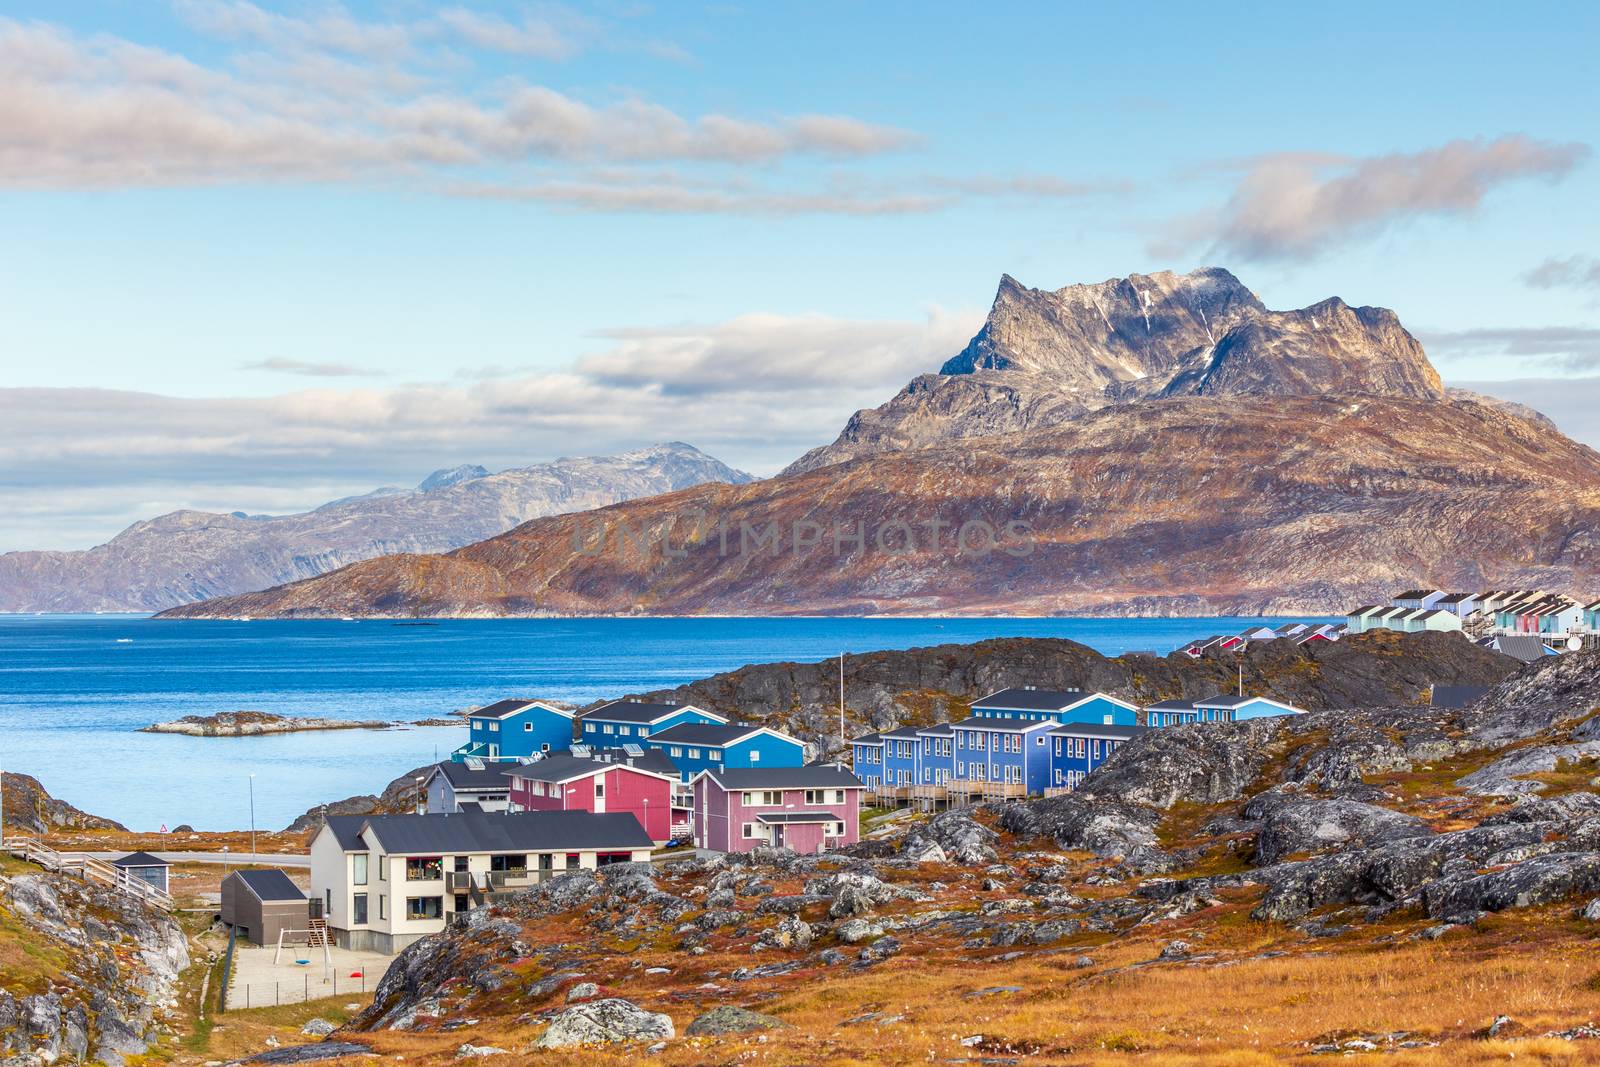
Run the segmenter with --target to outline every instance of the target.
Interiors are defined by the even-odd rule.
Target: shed
[[[263,946],[276,944],[283,930],[309,930],[310,908],[308,897],[282,870],[271,868],[235,871],[221,882],[221,920],[230,927],[235,927],[240,936]]]
[[[124,878],[143,882],[165,893],[169,893],[169,863],[147,852],[140,851],[132,853],[111,861],[111,865],[117,868]]]

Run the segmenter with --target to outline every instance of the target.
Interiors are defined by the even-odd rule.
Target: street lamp
[[[253,792],[253,785],[256,774],[252,773],[248,774],[249,784],[250,824],[251,856],[252,865],[257,862],[257,854]]]

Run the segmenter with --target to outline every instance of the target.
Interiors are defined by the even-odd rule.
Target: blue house
[[[881,733],[883,748],[883,785],[887,788],[905,787],[921,783],[921,740],[916,727],[905,726]]]
[[[637,743],[664,751],[679,770],[683,782],[688,782],[701,771],[756,767],[799,767],[805,764],[805,743],[767,727],[752,724],[686,722],[653,731]]]
[[[1138,706],[1108,694],[1071,689],[1062,691],[1043,690],[1028,686],[1007,688],[982,698],[971,705],[972,717],[1021,719],[1030,721],[1083,722],[1129,725],[1137,724]]]
[[[472,758],[494,761],[523,759],[537,754],[568,750],[572,744],[574,713],[547,703],[535,700],[501,700],[471,712],[468,717],[469,741],[454,751],[451,758],[457,762]]]
[[[1218,695],[1207,699],[1195,701],[1194,706],[1200,722],[1229,722],[1285,715],[1305,714],[1304,710],[1266,697]]]
[[[1086,723],[1071,723],[1058,726],[1050,731],[1048,745],[1050,752],[1050,786],[1054,788],[1075,788],[1114,751],[1131,738],[1147,731],[1147,727]]]
[[[990,783],[1011,787],[1005,791],[1025,794],[1042,792],[1049,780],[1050,756],[1047,739],[1050,730],[1060,725],[1054,721],[974,716],[951,725],[955,739],[950,789],[983,792]]]
[[[604,704],[584,714],[580,720],[580,739],[584,744],[610,746],[636,743],[659,731],[685,723],[725,725],[728,719],[688,704],[618,700]]]
[[[1146,707],[1146,725],[1153,728],[1182,725],[1198,721],[1199,715],[1193,700],[1181,699],[1162,700]]]
[[[883,784],[883,754],[885,743],[881,734],[871,733],[851,740],[854,772],[868,790],[875,791]]]
[[[954,737],[954,727],[949,723],[916,729],[919,748],[918,784],[940,786],[945,785],[953,773]]]

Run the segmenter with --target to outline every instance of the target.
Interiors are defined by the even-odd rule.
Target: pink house
[[[791,768],[741,768],[703,771],[693,779],[693,818],[695,847],[727,852],[748,851],[760,845],[782,846],[803,853],[817,853],[859,841],[859,811],[863,784],[853,773],[835,764],[818,764]]]
[[[676,777],[656,770],[566,753],[558,753],[529,763],[512,766],[504,771],[510,782],[509,811],[581,810],[597,813],[632,813],[653,841],[659,845],[672,838],[672,801]]]

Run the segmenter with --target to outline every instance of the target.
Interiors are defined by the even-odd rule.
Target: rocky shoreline
[[[347,720],[310,717],[283,716],[259,711],[235,711],[203,716],[187,716],[172,721],[157,723],[141,728],[139,732],[185,735],[199,737],[237,737],[334,730],[384,730],[402,728],[400,723],[378,720]]]

